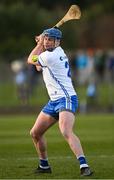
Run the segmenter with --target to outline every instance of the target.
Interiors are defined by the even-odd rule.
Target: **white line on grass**
[[[105,158],[103,159],[108,158],[112,158],[110,159],[114,158],[114,155],[89,155],[86,157],[91,158]],[[72,156],[50,156],[49,159],[53,159],[51,160],[56,159],[74,159],[74,157]],[[24,160],[32,160],[30,161],[38,159],[37,157],[23,157],[25,158],[21,157],[23,158],[19,157],[17,158],[13,158],[17,161]],[[11,158],[0,158],[0,161],[8,160]]]

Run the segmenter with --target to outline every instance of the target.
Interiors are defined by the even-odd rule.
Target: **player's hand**
[[[39,44],[43,45],[44,39],[44,37],[42,33],[41,35],[37,36],[35,36],[35,40],[37,44]]]
[[[40,36],[35,36],[35,42],[38,43],[40,39]]]

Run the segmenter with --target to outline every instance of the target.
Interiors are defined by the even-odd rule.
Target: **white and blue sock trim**
[[[77,158],[80,164],[80,169],[86,167],[88,167],[88,164],[87,164],[85,156],[81,155],[83,156],[80,156]]]

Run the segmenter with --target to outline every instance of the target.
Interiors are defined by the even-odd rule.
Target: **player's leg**
[[[55,122],[54,118],[49,115],[42,112],[41,112],[37,118],[35,123],[30,132],[31,135],[36,148],[38,154],[40,158],[45,158],[47,157],[46,148],[46,143],[44,137],[45,136],[43,136],[47,129],[53,125],[56,121]]]
[[[82,146],[78,137],[74,134],[73,130],[74,120],[75,122],[75,117],[73,113],[66,111],[62,111],[61,113],[60,111],[59,118],[59,127],[62,134],[68,143],[71,149],[76,156],[79,161],[80,165],[81,173],[86,176],[91,175],[91,172],[86,161],[82,147]],[[82,171],[82,170],[84,170],[83,174]],[[86,169],[86,174],[85,172]]]
[[[79,156],[84,154],[83,151],[79,138],[73,133],[73,127],[75,119],[73,118],[75,118],[73,113],[66,111],[62,111],[61,113],[60,111],[59,118],[59,127],[62,134],[69,144],[72,150],[77,157],[79,157]]]
[[[46,142],[44,138],[44,134],[47,130],[48,129],[54,124],[56,123],[55,119],[49,115],[44,113],[45,112],[41,112],[38,117],[33,127],[30,132],[31,135],[36,149],[40,160],[40,164],[37,170],[39,173],[40,171],[43,172],[51,172],[48,162],[47,155]],[[42,171],[42,167],[44,169],[46,170],[44,171]]]

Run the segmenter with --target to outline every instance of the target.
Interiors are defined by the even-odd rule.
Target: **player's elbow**
[[[29,64],[31,64],[31,59],[32,58],[28,57],[27,62]]]

